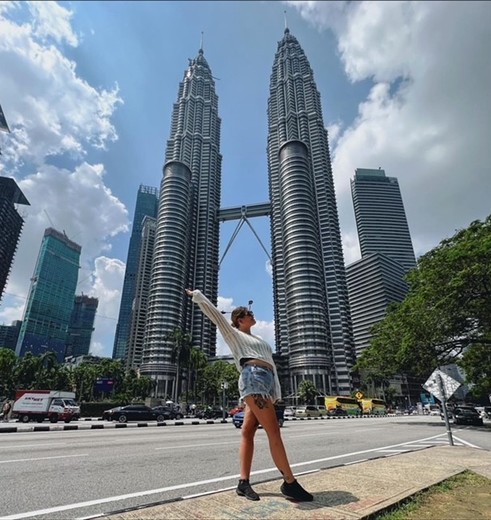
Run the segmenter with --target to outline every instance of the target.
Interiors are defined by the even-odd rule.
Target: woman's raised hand
[[[193,296],[193,291],[189,289],[186,289],[185,292],[186,292],[188,296]]]

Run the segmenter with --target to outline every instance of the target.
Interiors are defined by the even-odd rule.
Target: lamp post
[[[248,309],[250,312],[253,302],[254,304],[253,300],[249,300],[248,303]]]

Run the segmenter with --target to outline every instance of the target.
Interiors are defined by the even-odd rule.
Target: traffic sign
[[[361,400],[364,396],[364,394],[362,392],[358,391],[355,395],[356,399]]]
[[[436,369],[429,377],[427,381],[423,385],[423,387],[441,401],[445,400],[451,397],[454,393],[462,384],[440,370]],[[440,383],[439,378],[441,378],[441,386]],[[444,396],[442,393],[442,386],[443,390]]]

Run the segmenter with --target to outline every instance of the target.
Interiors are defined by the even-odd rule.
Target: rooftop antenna
[[[43,209],[43,210],[47,217],[49,221],[52,228],[54,229],[54,226],[52,221],[47,211],[45,210],[47,209]]]
[[[204,51],[203,46],[203,39],[204,33],[205,32],[201,31],[201,37],[200,46],[200,50]]]
[[[284,10],[284,18],[285,30],[289,29],[288,28],[288,26],[287,19],[286,10]]]

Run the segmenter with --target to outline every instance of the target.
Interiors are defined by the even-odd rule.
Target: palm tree
[[[176,364],[176,379],[174,389],[174,401],[177,402],[180,394],[181,373],[181,369],[190,367],[189,366],[192,336],[180,329],[175,329],[167,336],[172,345],[171,362]]]
[[[189,367],[193,372],[193,395],[196,400],[198,377],[199,373],[208,365],[208,358],[204,352],[200,349],[196,347],[192,347],[190,354],[190,360]],[[189,392],[189,386],[188,389]]]
[[[315,399],[319,394],[319,393],[313,382],[309,380],[304,380],[299,384],[298,391],[299,397],[307,404],[315,404]]]

